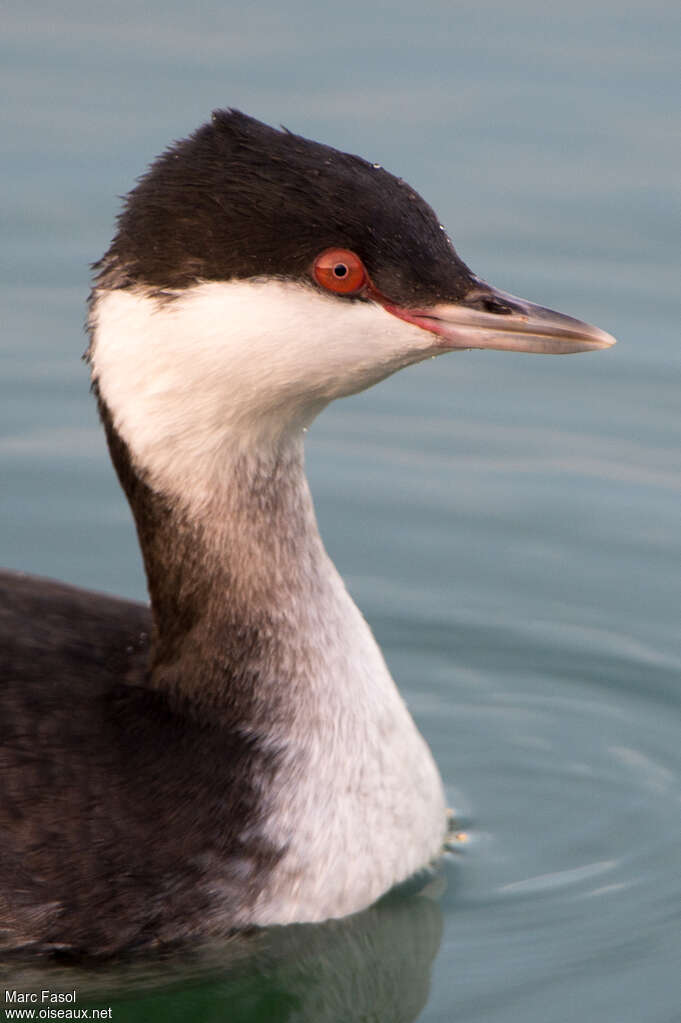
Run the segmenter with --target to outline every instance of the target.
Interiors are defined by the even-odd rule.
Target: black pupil
[[[348,268],[344,263],[339,263],[334,266],[333,271],[334,275],[338,278],[343,278],[349,273]]]

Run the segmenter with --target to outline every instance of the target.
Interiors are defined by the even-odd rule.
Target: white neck
[[[339,384],[333,366],[308,375],[304,396],[287,384],[289,368],[275,372],[267,383],[267,361],[259,360],[258,394],[251,391],[248,344],[216,378],[216,332],[205,328],[218,312],[213,307],[203,333],[172,302],[162,307],[147,297],[115,292],[99,297],[93,316],[92,371],[116,432],[128,446],[134,472],[147,481],[146,501],[160,502],[164,511],[135,508],[157,622],[155,684],[178,690],[199,705],[232,714],[231,722],[253,732],[277,755],[280,765],[273,791],[268,794],[267,829],[271,841],[287,848],[247,922],[262,924],[322,919],[359,910],[439,854],[445,828],[444,798],[436,767],[395,686],[373,636],[322,546],[303,466],[302,427],[335,393],[355,389],[372,374],[365,368],[353,382]],[[380,369],[383,376],[407,357],[393,354]],[[351,315],[362,320],[368,313],[359,307]]]

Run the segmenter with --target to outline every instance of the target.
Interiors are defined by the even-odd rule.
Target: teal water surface
[[[468,265],[497,286],[596,323],[620,338],[614,350],[561,360],[490,352],[460,353],[422,364],[326,411],[309,433],[308,468],[325,542],[375,633],[437,761],[468,840],[425,888],[398,893],[350,921],[272,931],[224,947],[186,951],[181,957],[87,969],[3,963],[2,984],[77,987],[81,1005],[110,1006],[117,1021],[463,1021],[467,1023],[671,1023],[681,1018],[681,646],[679,235],[679,4],[492,2],[313,5],[139,4],[93,5],[67,0],[62,6],[3,4],[0,71],[4,126],[0,406],[0,563],[143,599],[144,582],[131,520],[109,464],[80,357],[89,265],[107,246],[119,200],[155,154],[202,122],[214,107],[229,105],[371,159],[406,178],[432,203]]]

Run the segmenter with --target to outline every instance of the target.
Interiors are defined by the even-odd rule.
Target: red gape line
[[[315,259],[312,269],[312,274],[316,282],[325,289],[337,294],[346,296],[357,295],[362,292],[382,306],[389,313],[407,322],[413,323],[421,328],[437,333],[436,319],[418,310],[405,309],[390,302],[374,285],[360,257],[351,250],[339,248],[329,248],[320,253]]]

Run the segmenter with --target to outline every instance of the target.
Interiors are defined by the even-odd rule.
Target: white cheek
[[[425,357],[433,348],[433,335],[395,318],[373,303],[344,301],[295,283],[268,280],[203,283],[162,302],[143,290],[100,291],[96,296],[91,323],[93,376],[120,432],[138,463],[162,481],[185,459],[193,460],[193,473],[212,472],[225,444],[254,444],[256,437],[270,438],[309,422],[330,400],[366,388],[401,367]]]

